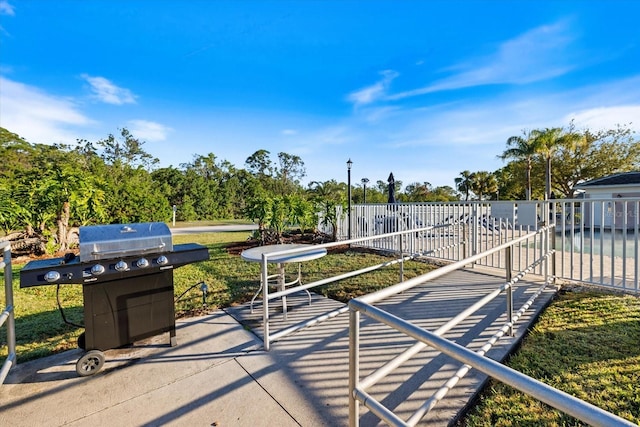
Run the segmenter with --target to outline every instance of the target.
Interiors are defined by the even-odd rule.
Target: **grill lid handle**
[[[94,255],[123,255],[131,253],[135,253],[139,254],[144,253],[158,251],[164,249],[166,245],[165,243],[159,244],[161,245],[151,247],[143,248],[119,249],[115,250],[103,251],[92,251],[91,254]]]

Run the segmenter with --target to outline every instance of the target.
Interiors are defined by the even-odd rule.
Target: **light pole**
[[[369,181],[369,179],[365,177],[366,178],[362,178],[361,181],[363,185],[363,204],[366,204],[366,186]]]
[[[347,173],[348,183],[348,195],[347,193],[348,199],[348,213],[347,211],[348,217],[348,240],[352,239],[351,238],[351,167],[353,163],[350,158],[347,162],[347,169],[348,175]]]

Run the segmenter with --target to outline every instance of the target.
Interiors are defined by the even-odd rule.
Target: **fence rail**
[[[11,251],[10,242],[0,242],[0,249],[3,253],[2,261],[0,261],[0,270],[3,270],[5,289],[5,307],[0,316],[0,327],[7,323],[7,334],[8,355],[0,370],[0,384],[3,384],[11,368],[16,362],[16,349],[15,322],[13,298],[12,276]]]
[[[456,261],[492,248],[549,224],[557,225],[552,241],[557,246],[554,261],[557,265],[556,278],[640,294],[640,198],[591,198],[587,199],[557,199],[549,201],[472,201],[468,202],[352,205],[351,224],[347,222],[348,215],[340,215],[337,233],[338,239],[344,239],[350,227],[352,237],[363,237],[430,226],[449,225],[426,233],[417,233],[405,241],[406,250],[410,252],[434,251],[431,257],[448,261]],[[513,257],[514,269],[523,268],[540,255],[540,246],[522,244],[514,249]],[[506,260],[499,252],[476,263],[487,267],[504,268]],[[366,245],[380,249],[389,249],[398,246],[391,238]],[[538,266],[537,274],[543,274]]]

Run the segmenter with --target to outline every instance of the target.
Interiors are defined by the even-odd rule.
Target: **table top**
[[[320,258],[327,254],[326,248],[319,248],[313,245],[303,244],[279,244],[275,245],[270,245],[260,246],[245,250],[241,254],[242,259],[251,262],[262,262],[262,254],[268,254],[288,250],[306,248],[306,250],[297,253],[280,255],[273,257],[268,257],[267,260],[270,263],[287,263],[308,261]]]

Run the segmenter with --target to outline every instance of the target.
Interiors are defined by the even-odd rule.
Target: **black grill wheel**
[[[105,361],[105,357],[103,352],[99,350],[91,350],[86,353],[77,361],[76,366],[76,371],[81,377],[94,375],[101,369]]]

